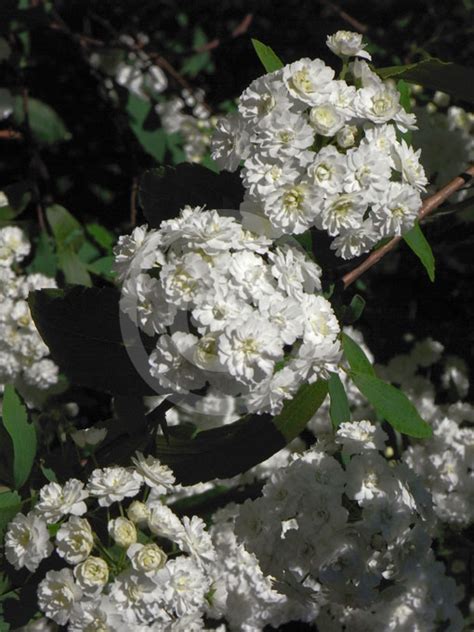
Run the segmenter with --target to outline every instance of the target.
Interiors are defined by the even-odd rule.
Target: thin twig
[[[335,12],[345,21],[353,28],[363,34],[365,34],[368,30],[368,26],[355,18],[342,9],[335,3],[329,0],[321,0],[322,3],[330,8]]]
[[[20,132],[14,130],[8,129],[4,129],[6,130],[0,130],[0,139],[9,140],[20,140],[24,137],[23,136]]]
[[[447,199],[466,184],[470,179],[474,178],[474,165],[472,165],[462,174],[456,177],[446,185],[434,194],[426,199],[423,203],[418,218],[419,222],[420,221],[442,204]],[[361,276],[365,272],[382,259],[385,255],[396,247],[403,237],[398,236],[377,250],[373,252],[358,266],[341,278],[345,289]]]
[[[138,178],[134,176],[133,180],[130,197],[130,223],[133,228],[136,224],[137,218],[137,204],[136,206],[138,191]]]

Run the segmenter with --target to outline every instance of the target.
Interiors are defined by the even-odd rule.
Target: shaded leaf
[[[5,531],[6,527],[11,520],[21,509],[21,498],[17,491],[8,491],[0,493],[0,536]]]
[[[53,245],[52,240],[48,234],[43,231],[40,234],[36,242],[36,246],[34,250],[35,255],[33,260],[27,269],[29,273],[40,273],[53,278],[56,276],[58,265],[57,257]]]
[[[95,241],[101,247],[108,252],[111,252],[114,245],[117,240],[116,239],[115,235],[103,226],[97,223],[91,223],[86,225],[86,229],[89,234]]]
[[[84,233],[81,225],[77,219],[62,206],[56,204],[46,207],[46,216],[58,247],[71,247],[77,249],[84,243]]]
[[[71,139],[71,135],[65,124],[59,115],[47,104],[37,99],[29,97],[28,102],[28,116],[29,124],[32,134],[37,141],[42,144],[53,144],[59,142],[66,141]],[[25,119],[23,105],[23,98],[18,95],[15,99],[13,116],[16,124],[20,125],[24,123]]]
[[[92,286],[92,281],[90,276],[84,263],[72,249],[63,249],[58,254],[58,258],[59,266],[63,272],[66,282],[70,284],[81,285],[89,287]]]
[[[341,337],[344,354],[351,368],[355,372],[375,376],[375,372],[373,367],[362,348],[346,333],[342,333]]]
[[[2,422],[12,441],[14,457],[13,464],[13,479],[16,490],[24,484],[28,478],[36,455],[37,443],[36,431],[34,426],[29,420],[27,410],[25,404],[23,403],[12,385],[6,385],[3,396]]]
[[[143,367],[144,374],[148,375],[147,355],[153,346],[151,339],[145,340],[145,350],[136,338],[137,330],[128,318],[123,316],[124,332],[122,332],[119,314],[119,292],[111,288],[94,288],[74,287],[65,291],[57,290],[43,290],[31,293],[29,297],[30,308],[38,330],[51,351],[51,355],[71,382],[95,389],[120,394],[154,394],[160,391],[158,383],[150,378],[147,384],[141,377],[129,355],[133,354],[146,363]]]
[[[474,102],[474,68],[461,66],[457,64],[444,62],[436,58],[429,58],[419,62],[402,66],[397,66],[375,69],[378,75],[384,79],[393,78],[403,79],[409,82],[419,84],[432,89],[442,91],[470,102]]]
[[[142,177],[139,184],[138,201],[151,228],[157,228],[164,220],[176,217],[184,206],[205,206],[210,209],[238,209],[243,197],[243,190],[241,180],[238,174],[226,172],[217,174],[200,165],[194,164],[181,164],[174,167],[168,166],[147,171]]]
[[[426,239],[418,222],[410,231],[403,236],[404,240],[420,260],[427,272],[432,283],[435,279],[435,259],[430,244]]]
[[[127,111],[129,115],[130,126],[133,132],[143,149],[154,158],[158,163],[162,163],[165,157],[166,147],[166,132],[159,125],[159,120],[155,113],[153,104],[140,98],[129,92],[127,106]],[[151,115],[155,119],[154,125],[150,125],[149,119]]]
[[[432,436],[432,429],[421,417],[416,409],[406,396],[398,389],[392,385],[381,380],[372,375],[362,374],[353,372],[350,376],[359,390],[368,400],[380,416],[384,418],[395,430],[410,436],[417,438],[427,438]]]
[[[268,46],[256,39],[252,39],[252,43],[255,50],[261,62],[267,73],[273,72],[283,67],[284,65],[283,63],[273,50]]]

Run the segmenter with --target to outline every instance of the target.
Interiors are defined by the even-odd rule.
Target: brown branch
[[[138,185],[138,178],[134,177],[133,179],[130,196],[130,223],[132,227],[136,227],[137,217],[137,207]]]
[[[365,34],[368,30],[368,26],[355,18],[342,9],[337,5],[333,2],[329,0],[321,0],[322,4],[323,4],[331,9],[335,12],[345,21],[353,28],[360,33]]]
[[[463,187],[470,179],[474,178],[474,165],[472,165],[462,174],[456,177],[433,195],[424,200],[418,218],[420,222],[429,214],[442,204],[446,200],[457,191]],[[373,266],[385,256],[389,252],[395,248],[403,237],[397,236],[380,248],[372,253],[358,266],[341,278],[345,289],[361,276],[362,274]]]
[[[9,140],[20,140],[24,137],[23,136],[20,132],[10,129],[3,129],[5,130],[0,130],[0,139]]]

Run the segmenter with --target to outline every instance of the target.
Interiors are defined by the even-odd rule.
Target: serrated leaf
[[[375,376],[375,372],[373,367],[362,348],[346,333],[342,333],[341,338],[344,354],[353,372]]]
[[[50,349],[53,358],[71,382],[98,390],[121,394],[139,394],[144,395],[155,394],[160,391],[158,382],[155,389],[141,378],[128,353],[139,353],[142,348],[137,340],[132,338],[128,331],[123,334],[120,323],[119,308],[120,292],[111,288],[96,288],[74,287],[67,290],[43,290],[30,293],[29,302],[33,317],[40,334]],[[142,354],[147,357],[153,346],[152,339],[144,339],[145,349]],[[143,366],[144,374],[149,374],[148,366]],[[127,319],[125,323],[130,322],[134,334],[133,324]]]
[[[8,491],[0,493],[0,535],[2,534],[11,520],[21,509],[21,496],[15,491]]]
[[[328,383],[328,387],[330,398],[330,415],[332,423],[334,429],[337,429],[340,425],[342,423],[350,421],[351,415],[348,401],[345,389],[339,377],[336,373],[331,373]]]
[[[393,78],[398,78],[413,83],[420,84],[428,88],[442,91],[467,101],[474,102],[474,68],[466,67],[456,64],[448,62],[444,62],[436,58],[429,58],[419,62],[401,66],[397,66],[375,69],[378,75],[384,79]]]
[[[372,375],[358,373],[352,372],[351,377],[360,392],[364,395],[380,416],[384,418],[395,430],[404,434],[417,438],[427,438],[432,436],[432,429],[421,417],[416,409],[406,396],[398,389],[392,385],[385,382]]]
[[[13,479],[16,490],[24,484],[28,478],[35,458],[37,446],[37,440],[35,427],[29,420],[27,410],[25,404],[23,403],[12,385],[6,385],[3,397],[2,422],[12,441],[14,454],[13,467]]]
[[[31,131],[35,139],[42,144],[52,144],[69,140],[71,139],[71,135],[64,122],[51,106],[37,99],[29,97],[28,102],[28,118]],[[14,121],[19,125],[23,124],[25,120],[23,98],[19,96],[15,97],[14,114]]]
[[[271,73],[283,67],[284,65],[283,63],[273,50],[268,46],[256,39],[252,39],[252,43],[256,53],[267,73]]]
[[[403,236],[404,240],[420,260],[427,272],[432,283],[435,279],[435,259],[430,244],[426,239],[418,222],[410,231]]]

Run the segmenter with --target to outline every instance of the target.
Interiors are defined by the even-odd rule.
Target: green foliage
[[[2,419],[3,425],[11,439],[13,447],[13,478],[14,488],[19,489],[27,481],[33,465],[37,447],[37,440],[35,427],[29,420],[26,407],[12,385],[6,385],[3,398]]]
[[[64,274],[65,279],[67,283],[91,286],[92,282],[86,266],[77,253],[83,245],[85,240],[84,231],[81,225],[66,209],[59,205],[51,205],[46,210],[46,216],[54,236],[56,245],[59,267]]]
[[[419,62],[401,66],[394,66],[383,68],[375,69],[379,76],[385,79],[391,78],[398,79],[402,79],[408,82],[419,84],[431,89],[443,91],[456,97],[474,103],[474,68],[462,66],[457,64],[444,62],[435,58],[428,58]]]
[[[384,418],[395,430],[410,436],[417,438],[427,438],[432,436],[432,429],[421,417],[414,406],[404,394],[394,386],[383,381],[372,375],[352,372],[351,376],[358,389],[368,400],[380,416]]]
[[[167,136],[164,130],[160,128],[156,114],[154,112],[154,106],[151,102],[146,101],[131,93],[128,94],[127,110],[129,117],[130,126],[143,149],[159,163],[163,163],[166,152],[166,140]]]
[[[49,105],[39,100],[30,97],[27,102],[28,114],[28,122],[32,135],[39,144],[49,145],[70,140],[71,135],[62,119]],[[17,96],[14,100],[14,120],[17,125],[23,125],[25,122],[25,103],[22,96]]]
[[[360,318],[365,308],[366,302],[364,298],[358,294],[357,294],[352,297],[350,304],[348,306],[344,306],[342,313],[342,319],[345,325],[353,324]]]
[[[34,250],[34,257],[27,269],[28,273],[40,273],[53,278],[56,276],[58,268],[58,263],[57,256],[55,252],[52,240],[46,232],[42,231],[37,238],[36,242],[36,246]]]
[[[0,537],[2,536],[9,522],[21,509],[21,498],[17,491],[5,491],[0,494]]]
[[[352,370],[357,373],[375,376],[375,372],[373,366],[360,346],[346,333],[342,333],[341,337],[344,354]]]
[[[332,373],[328,381],[328,387],[330,398],[330,415],[332,424],[334,429],[337,429],[341,423],[350,421],[351,417],[348,399],[343,385],[339,377],[336,373]]]
[[[268,46],[256,39],[252,39],[252,43],[256,53],[267,73],[271,73],[283,67],[284,65],[283,63],[273,50]]]
[[[421,228],[418,223],[408,232],[403,236],[404,240],[420,260],[427,272],[432,283],[435,279],[435,261],[433,253],[429,243],[423,233]]]
[[[102,225],[98,223],[94,222],[85,225],[86,230],[89,234],[95,241],[98,244],[108,253],[111,253],[114,245],[116,241],[115,235]]]

